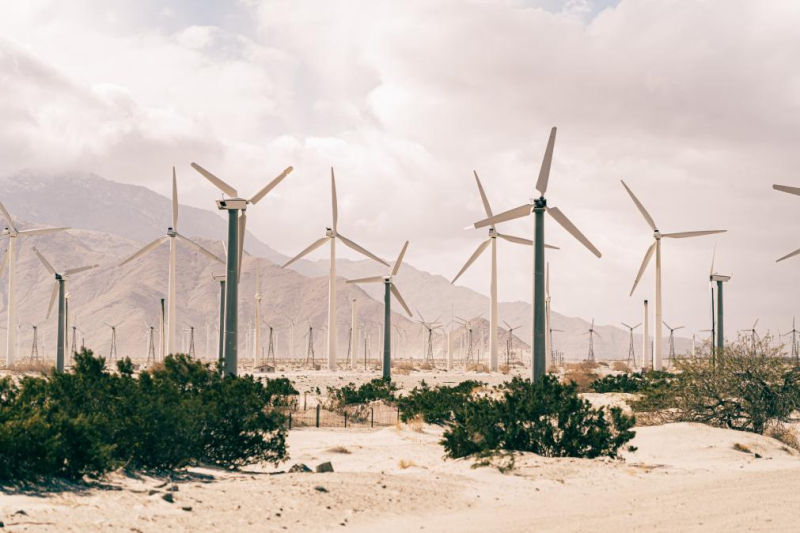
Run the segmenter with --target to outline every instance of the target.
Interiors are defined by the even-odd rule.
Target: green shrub
[[[94,358],[89,350],[76,355],[73,373],[55,373],[45,378],[23,378],[17,386],[7,378],[0,383],[0,479],[13,480],[58,476],[76,479],[85,476],[98,476],[123,466],[134,469],[173,469],[197,462],[232,467],[259,462],[278,462],[286,456],[283,416],[272,408],[278,397],[273,390],[249,377],[223,377],[206,365],[183,355],[168,356],[163,365],[134,377],[130,360],[119,361],[116,373],[107,372],[103,358]]]
[[[608,375],[601,379],[595,380],[590,386],[591,390],[598,393],[610,393],[614,392],[627,393],[636,393],[641,392],[646,389],[652,389],[667,386],[674,375],[664,371],[649,370],[644,373],[626,373],[615,375]]]
[[[331,409],[337,411],[342,411],[346,406],[360,404],[364,404],[375,401],[381,400],[387,403],[394,403],[396,400],[395,394],[398,389],[397,385],[389,379],[377,378],[357,387],[354,383],[350,383],[340,388],[327,386],[328,405]]]
[[[741,339],[736,343],[726,346],[722,354],[717,355],[715,365],[710,359],[678,360],[674,362],[677,372],[667,385],[645,390],[642,399],[632,404],[635,411],[656,413],[662,421],[687,421],[762,434],[773,426],[788,422],[793,413],[800,408],[800,369],[789,366],[781,356],[779,349],[770,347],[768,340]]]
[[[454,386],[438,386],[431,388],[424,380],[407,395],[398,399],[398,405],[402,422],[407,422],[418,416],[422,417],[423,421],[430,424],[444,424],[453,420],[455,410],[461,407],[469,399],[476,388],[483,386],[481,382],[473,380],[467,380]]]
[[[511,382],[499,388],[503,397],[470,397],[461,409],[455,410],[453,422],[445,432],[442,443],[448,456],[454,458],[506,451],[518,451],[533,452],[546,457],[575,457],[592,458],[602,456],[616,457],[620,447],[636,435],[631,429],[635,422],[634,417],[625,415],[620,408],[593,408],[589,402],[580,398],[574,384],[562,384],[553,376],[546,376],[535,383],[515,377]]]

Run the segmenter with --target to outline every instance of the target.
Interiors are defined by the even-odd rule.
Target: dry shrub
[[[800,441],[797,434],[791,427],[781,424],[771,427],[767,432],[767,436],[775,439],[781,442],[790,448],[800,451]]]
[[[412,371],[417,370],[413,362],[414,361],[397,361],[392,364],[392,367],[399,370],[405,370]]]
[[[412,460],[407,461],[402,459],[399,462],[399,467],[402,469],[406,469],[410,467],[417,466],[415,462]]]
[[[54,366],[52,363],[47,363],[43,361],[29,361],[19,361],[7,368],[13,373],[35,373],[49,375]]]
[[[612,370],[627,373],[631,373],[632,369],[625,362],[619,361],[615,361],[612,365]]]
[[[433,370],[433,366],[428,362],[424,362],[424,363],[420,365],[420,370],[423,370],[428,371]]]
[[[752,453],[751,449],[745,445],[738,443],[733,444],[733,449],[740,452],[747,453]]]
[[[474,363],[467,366],[467,372],[472,372],[487,373],[491,371],[488,366],[482,363]]]
[[[510,372],[510,367],[507,365],[501,365],[500,368],[500,372],[505,375],[508,375]]]
[[[406,368],[394,368],[392,372],[397,375],[408,375],[410,374],[410,370]]]
[[[589,361],[568,365],[564,377],[564,382],[567,383],[573,382],[577,387],[578,392],[589,392],[591,389],[591,384],[599,377],[593,371],[594,367],[595,369],[597,365]]]
[[[346,454],[351,454],[351,453],[346,447],[342,446],[334,446],[336,447],[329,448],[327,451],[331,453]]]

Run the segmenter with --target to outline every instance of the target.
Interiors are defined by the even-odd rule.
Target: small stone
[[[331,462],[326,462],[319,464],[316,468],[316,472],[319,473],[323,473],[334,472],[334,470]]]
[[[171,492],[175,492],[179,491],[179,487],[178,486],[173,484],[173,485],[166,489]]]
[[[28,516],[28,514],[23,510],[19,510],[15,512],[14,515],[19,515]]]
[[[167,493],[163,495],[162,494],[162,499],[168,502],[169,503],[174,503],[174,497],[172,493]]]
[[[148,492],[148,496],[153,496],[151,495],[159,494],[159,491],[154,489],[150,489]]]
[[[313,471],[306,465],[302,463],[298,463],[294,465],[287,471],[290,473],[309,473]]]
[[[192,507],[190,506],[185,506],[181,507],[182,510],[187,512],[191,512],[192,511]]]
[[[756,459],[759,459],[763,457],[760,454],[756,453],[754,455]]]
[[[321,486],[315,486],[314,489],[319,492],[323,493],[327,493],[328,491],[325,487]]]
[[[0,522],[0,528],[4,528],[5,525],[4,524],[1,520]]]

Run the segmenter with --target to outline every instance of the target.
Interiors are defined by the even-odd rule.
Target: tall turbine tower
[[[556,207],[548,207],[545,195],[548,185],[556,132],[555,126],[551,131],[536,186],[541,196],[518,207],[475,223],[474,228],[489,226],[506,221],[524,217],[533,214],[533,239],[534,245],[533,270],[532,345],[532,380],[540,379],[546,371],[546,351],[545,288],[544,213],[546,212],[580,242],[599,258],[601,254],[565,215]]]
[[[622,325],[629,329],[629,346],[627,363],[631,368],[635,368],[636,363],[635,359],[634,338],[633,331],[642,325],[641,322],[635,326],[631,326],[623,322]]]
[[[687,238],[722,233],[728,230],[714,230],[671,233],[660,233],[653,219],[625,182],[621,180],[623,186],[628,193],[647,223],[653,231],[654,243],[648,248],[631,290],[630,295],[634,292],[654,252],[656,256],[655,279],[655,335],[654,366],[655,370],[662,370],[662,327],[663,323],[662,308],[661,254],[661,238]]]
[[[47,271],[55,278],[47,314],[49,319],[56,297],[58,297],[57,349],[56,350],[56,370],[63,373],[65,360],[64,355],[67,348],[66,331],[65,294],[66,295],[69,276],[98,267],[99,265],[91,265],[64,270],[63,272],[57,272],[42,254],[34,247],[33,250]]]
[[[386,266],[389,264],[338,232],[338,205],[334,172],[331,167],[332,226],[326,229],[326,235],[313,243],[287,262],[282,268],[285,268],[330,241],[329,297],[328,302],[328,325],[327,329],[328,355],[328,367],[331,371],[336,369],[337,352],[338,342],[337,338],[336,299],[336,240],[339,239],[344,244],[355,251]]]
[[[459,278],[487,248],[491,243],[490,306],[490,368],[493,372],[498,370],[498,320],[497,271],[497,237],[513,243],[533,246],[533,241],[519,237],[502,234],[497,231],[494,224],[489,224],[488,239],[481,243],[450,284],[454,284]],[[493,217],[493,213],[488,200],[477,173],[474,170],[474,175],[487,218]],[[559,249],[554,246],[544,245],[548,248]]]
[[[394,265],[387,276],[379,276],[350,280],[347,281],[348,284],[352,283],[356,284],[365,283],[384,283],[384,329],[383,340],[384,344],[383,357],[383,369],[382,374],[384,379],[391,379],[391,295],[393,294],[409,316],[413,319],[413,315],[394,283],[394,278],[397,274],[400,268],[409,243],[410,242],[406,241]]]
[[[714,342],[712,338],[712,350],[717,354],[722,355],[724,349],[723,296],[723,283],[727,282],[731,279],[731,275],[722,275],[714,271],[715,253],[715,249],[712,255],[712,260],[710,272],[710,282],[712,285],[712,314],[713,312],[713,286],[716,282],[716,294],[717,298],[716,305],[716,318],[715,322],[716,342],[716,349],[715,351],[713,346]],[[716,357],[712,357],[712,361],[716,362]]]
[[[176,314],[176,255],[177,251],[176,238],[195,248],[199,252],[216,261],[222,262],[222,260],[204,247],[177,232],[178,218],[178,207],[177,184],[175,168],[173,166],[172,187],[172,226],[167,228],[166,235],[153,241],[122,262],[121,266],[147,254],[165,242],[169,241],[168,289],[166,325],[166,354],[175,354],[177,349],[176,342],[177,323]]]
[[[8,248],[0,266],[0,273],[7,263],[8,269],[7,319],[7,337],[6,366],[12,366],[19,354],[18,334],[16,313],[16,238],[45,234],[70,229],[65,227],[53,228],[43,228],[27,230],[18,230],[15,226],[9,213],[1,202],[0,209],[8,225],[3,231],[3,235],[8,237]]]
[[[216,201],[219,210],[227,210],[229,215],[226,272],[225,297],[224,372],[231,375],[236,375],[238,367],[238,284],[240,272],[240,266],[244,243],[246,226],[246,210],[248,204],[255,205],[293,170],[291,166],[286,169],[249,199],[239,198],[238,191],[222,180],[197,164],[192,162],[191,166],[215,186],[223,193],[223,198]]]

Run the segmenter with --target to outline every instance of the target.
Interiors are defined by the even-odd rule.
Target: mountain
[[[52,344],[53,333],[45,316],[51,282],[30,249],[36,244],[55,265],[67,267],[97,262],[102,268],[76,276],[72,283],[73,307],[88,344],[107,353],[111,330],[102,324],[125,320],[118,330],[119,353],[146,354],[146,323],[157,323],[158,303],[166,291],[167,245],[163,245],[147,256],[121,268],[115,265],[144,244],[164,234],[170,222],[171,200],[144,187],[113,182],[93,174],[65,174],[53,177],[21,173],[0,178],[0,199],[13,215],[24,215],[19,224],[75,227],[68,232],[23,239],[19,249],[19,317],[22,328],[21,354],[30,352],[30,323],[40,323],[46,345]],[[245,249],[253,256],[262,258],[262,313],[266,321],[285,331],[289,317],[298,317],[295,321],[295,357],[306,353],[304,335],[310,323],[320,329],[327,324],[327,284],[328,262],[302,260],[288,270],[277,267],[288,259],[248,232]],[[404,264],[396,280],[408,304],[429,319],[449,323],[452,315],[468,319],[482,314],[473,327],[473,342],[488,352],[488,297],[470,289],[451,285],[447,279]],[[222,270],[221,265],[178,245],[178,314],[182,324],[194,326],[197,352],[214,352],[218,306],[218,288],[211,275]],[[343,358],[347,351],[352,299],[359,299],[359,320],[365,323],[363,329],[370,332],[371,351],[377,354],[383,297],[381,285],[345,285],[343,279],[379,275],[386,268],[370,260],[356,261],[341,259],[337,264],[337,273],[343,278],[338,286],[339,355]],[[220,241],[226,239],[227,223],[217,212],[180,205],[179,230],[222,256]],[[564,331],[554,333],[554,349],[564,351],[566,359],[585,359],[588,347],[588,321],[553,313],[553,328]],[[500,319],[520,328],[515,333],[514,349],[528,349],[524,341],[530,338],[530,304],[520,301],[499,303]],[[601,337],[595,339],[596,358],[627,358],[629,333],[614,326],[597,326]],[[402,339],[397,349],[419,357],[425,339],[420,326],[402,314],[392,313]],[[244,261],[240,292],[240,324],[245,324],[254,317],[254,259],[248,255]],[[316,358],[324,358],[325,340],[322,331],[315,331]],[[676,338],[676,352],[689,350],[690,340]],[[454,332],[454,343],[461,347],[464,330]],[[278,340],[285,350],[289,333],[284,331]],[[0,283],[1,304],[4,308],[6,285]],[[637,354],[641,352],[641,338],[634,338]],[[251,342],[241,335],[242,351]],[[501,352],[507,335],[501,332]],[[441,337],[435,343],[441,352]],[[266,350],[268,333],[263,333]]]

